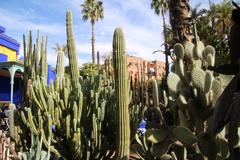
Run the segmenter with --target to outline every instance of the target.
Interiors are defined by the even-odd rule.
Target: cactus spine
[[[117,159],[125,159],[127,160],[129,156],[130,138],[130,129],[129,118],[128,103],[128,99],[127,94],[128,96],[127,83],[126,61],[126,59],[125,38],[123,32],[121,28],[117,28],[114,32],[113,41],[113,62],[114,66],[115,82],[116,89],[115,91],[116,101],[117,127],[117,136],[116,134],[117,140]]]

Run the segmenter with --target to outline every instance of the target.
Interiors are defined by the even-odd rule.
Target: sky
[[[75,39],[77,50],[79,66],[84,63],[91,62],[91,26],[89,21],[84,22],[82,19],[80,4],[82,4],[84,0],[0,0],[0,25],[6,28],[6,34],[19,41],[21,45],[20,52],[20,57],[23,55],[22,50],[22,38],[23,34],[27,35],[29,30],[32,30],[35,39],[38,30],[40,31],[40,35],[44,36],[48,36],[48,63],[55,66],[56,60],[56,54],[53,48],[56,43],[62,44],[66,44],[66,35],[65,20],[66,11],[70,9],[73,13],[73,19]],[[153,51],[161,49],[163,41],[162,26],[162,17],[154,14],[154,12],[150,7],[151,0],[102,0],[104,8],[104,19],[95,23],[95,38],[96,42],[95,45],[96,51],[100,51],[101,60],[103,60],[104,55],[111,53],[112,47],[112,41],[114,29],[121,26],[124,31],[126,39],[126,45],[127,53],[130,55],[141,57],[147,60],[159,60],[164,61],[164,55],[161,53],[152,54]],[[208,8],[208,0],[190,0],[190,5],[194,6],[200,3],[202,8]],[[221,0],[211,0],[214,2],[218,2]]]

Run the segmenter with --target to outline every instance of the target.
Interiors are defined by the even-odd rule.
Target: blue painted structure
[[[19,52],[19,48],[20,46],[19,42],[18,42],[14,39],[10,37],[5,34],[4,33],[6,29],[4,27],[0,26],[0,34],[1,32],[0,37],[0,45],[1,45],[16,51],[18,56]]]
[[[10,103],[20,104],[22,95],[22,82],[21,73],[23,73],[24,67],[23,69],[23,64],[18,62],[0,62],[0,102],[3,103]],[[17,72],[17,77],[16,75]]]
[[[9,101],[11,97],[10,93],[11,87],[9,82],[11,81],[10,77],[1,77],[0,75],[0,83],[1,81],[0,89],[0,93],[1,101]],[[19,105],[21,101],[22,93],[22,82],[21,78],[16,78],[14,79],[13,96],[13,103],[17,105]]]
[[[5,34],[6,29],[2,26],[0,26],[0,99],[1,103],[7,103],[11,102],[12,103],[19,104],[21,101],[21,96],[22,88],[20,85],[21,81],[22,81],[19,75],[18,74],[18,79],[15,75],[16,71],[17,72],[23,73],[23,63],[19,62],[18,60],[19,50],[20,44],[14,39]]]
[[[17,58],[19,54],[19,50],[20,44],[14,39],[4,34],[6,29],[4,27],[0,26],[0,52],[4,52],[0,54],[0,102],[3,103],[10,103],[8,102],[14,103],[17,105],[21,103],[22,95],[22,88],[24,88],[20,85],[22,84],[22,80],[18,74],[18,79],[15,75],[16,71],[17,72],[23,73],[24,71],[23,63],[24,59],[21,61]],[[48,74],[47,81],[49,85],[50,81],[51,80],[55,81],[56,77],[56,73],[55,72],[49,64],[48,67]],[[10,73],[10,77],[9,74],[6,74],[6,70]]]
[[[0,62],[6,62],[8,59],[7,55],[3,54],[0,53]]]
[[[50,82],[50,80],[54,81],[56,78],[56,73],[51,66],[52,65],[48,65],[48,71],[47,84],[51,83]]]
[[[138,131],[144,134],[146,131],[146,121],[144,120],[143,119],[139,126]]]
[[[0,33],[4,33],[6,29],[2,26],[0,26]]]

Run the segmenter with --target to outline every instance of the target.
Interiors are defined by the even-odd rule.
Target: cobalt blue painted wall
[[[6,29],[2,26],[0,26],[0,33],[4,33]]]
[[[10,101],[10,94],[11,88],[10,81],[10,77],[0,77],[0,83],[1,81],[0,88],[0,101]],[[22,88],[21,84],[22,82],[21,78],[15,78],[14,81],[14,89],[13,100],[14,104],[18,105],[19,103],[20,105],[22,94]]]
[[[50,81],[50,80],[55,81],[56,77],[56,73],[51,66],[52,65],[48,65],[48,75],[47,82],[49,85]]]
[[[17,53],[18,54],[19,54],[19,50],[20,44],[14,39],[4,34],[0,34],[0,45],[2,45],[6,47],[16,51]]]
[[[6,62],[8,59],[7,55],[0,53],[0,62]]]
[[[7,30],[2,26],[0,24],[0,45],[2,45],[6,47],[16,51],[18,56],[19,52],[19,48],[20,46],[19,42],[18,42],[14,39],[10,37],[3,33]]]

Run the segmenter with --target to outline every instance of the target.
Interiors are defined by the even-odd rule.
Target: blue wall
[[[10,101],[10,94],[11,88],[10,81],[10,77],[0,77],[0,101]],[[22,88],[21,84],[22,82],[21,78],[15,78],[14,81],[14,86],[13,101],[16,105],[20,104],[22,95]]]
[[[2,45],[13,50],[17,52],[17,54],[19,54],[19,50],[20,44],[14,39],[10,37],[5,34],[0,34],[0,45]]]
[[[56,73],[51,66],[52,65],[48,65],[48,75],[47,82],[49,85],[50,81],[50,80],[55,81],[56,77]]]
[[[4,54],[0,53],[0,62],[6,62],[8,60],[8,56]]]
[[[19,51],[20,43],[16,40],[10,37],[5,34],[4,34],[6,30],[3,26],[0,25],[0,44],[6,47],[16,51],[18,55],[19,53]]]
[[[6,29],[2,26],[0,26],[0,33],[4,33]]]

